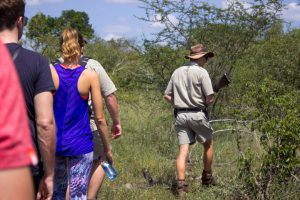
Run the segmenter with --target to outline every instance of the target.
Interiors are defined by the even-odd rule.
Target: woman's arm
[[[99,78],[95,72],[91,72],[90,75],[91,94],[92,98],[94,112],[94,116],[97,127],[97,131],[98,130],[103,142],[104,147],[104,151],[106,155],[106,157],[111,163],[112,161],[112,156],[109,138],[108,129],[106,121],[103,110],[103,106],[101,93],[100,88],[100,83]],[[100,158],[103,159],[105,158]]]

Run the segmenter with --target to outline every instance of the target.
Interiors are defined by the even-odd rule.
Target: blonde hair
[[[65,63],[74,63],[78,64],[80,59],[81,53],[81,48],[79,42],[78,43],[79,37],[79,33],[76,29],[70,28],[68,28],[64,30],[61,35],[60,42],[62,55]]]

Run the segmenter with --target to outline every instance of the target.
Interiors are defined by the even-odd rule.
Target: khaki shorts
[[[93,135],[94,149],[94,155],[93,160],[98,160],[100,155],[102,155],[104,151],[104,148],[103,143],[98,131],[93,131]]]
[[[209,122],[205,115],[202,111],[179,111],[176,118],[175,125],[175,130],[177,134],[179,145],[184,144],[192,144],[196,142],[196,140],[201,143],[205,143],[208,139],[209,140],[213,138],[213,130],[209,123]]]

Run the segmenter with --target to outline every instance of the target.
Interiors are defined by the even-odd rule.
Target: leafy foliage
[[[221,90],[216,96],[216,101],[211,110],[211,118],[226,118],[250,121],[251,129],[247,134],[240,129],[235,129],[232,134],[216,135],[215,168],[221,180],[221,184],[214,189],[199,191],[199,182],[191,181],[192,191],[187,198],[224,199],[265,199],[282,198],[284,194],[299,194],[300,162],[299,158],[300,98],[300,29],[285,30],[278,14],[284,4],[278,0],[253,0],[245,4],[238,0],[230,1],[227,7],[222,8],[197,0],[186,1],[142,0],[145,16],[140,18],[146,22],[159,23],[165,27],[152,39],[145,39],[143,44],[124,39],[105,41],[95,36],[86,13],[65,10],[60,17],[55,18],[39,13],[30,20],[26,35],[30,40],[33,47],[52,59],[58,57],[58,35],[64,27],[73,26],[81,31],[85,37],[90,39],[85,49],[85,54],[99,61],[107,71],[117,86],[125,138],[115,144],[114,152],[118,161],[116,165],[120,173],[119,183],[109,183],[109,187],[101,191],[101,198],[131,199],[140,198],[152,199],[158,196],[170,200],[170,190],[175,179],[174,161],[177,151],[176,137],[173,135],[171,107],[161,100],[161,93],[165,88],[173,71],[185,62],[186,49],[196,43],[203,43],[217,56],[209,61],[207,69],[214,82],[224,72],[230,73],[231,81],[229,88]],[[123,188],[117,190],[113,189],[122,183],[136,182],[139,188],[142,167],[148,167],[159,180],[159,186],[151,190],[138,189],[129,191]],[[230,167],[220,166],[220,160],[226,160]],[[199,163],[193,170],[201,172]],[[250,139],[242,143],[238,142],[246,137]],[[194,155],[200,161],[200,152]],[[217,129],[228,128],[220,125]],[[242,146],[246,147],[242,153]],[[163,190],[161,186],[169,188]]]
[[[102,40],[99,38],[95,38],[94,40],[90,41],[85,48],[85,54],[88,55],[97,60],[101,63],[114,81],[118,86],[124,89],[129,89],[133,88],[138,89],[148,87],[144,84],[147,83],[147,72],[144,68],[144,63],[142,62],[141,51],[135,43],[136,42],[123,39],[106,41]]]
[[[89,19],[88,15],[84,12],[79,12],[72,10],[65,10],[60,17],[55,17],[47,16],[42,13],[38,13],[30,19],[26,33],[26,37],[30,40],[30,44],[32,48],[41,53],[45,55],[51,59],[57,58],[59,54],[59,38],[61,31],[68,27],[72,27],[78,29],[82,34],[86,38],[94,38],[94,31],[91,24],[89,24]]]
[[[60,29],[57,30],[62,30],[67,27],[70,27],[78,29],[83,36],[88,39],[93,38],[94,36],[94,31],[91,24],[89,22],[89,17],[87,13],[83,12],[76,11],[72,10],[63,10],[61,16],[57,18],[58,22],[60,25]]]
[[[257,128],[261,134],[260,139],[260,143],[264,151],[260,156],[262,163],[257,167],[253,155],[249,154],[241,160],[240,176],[242,176],[249,195],[261,199],[269,199],[274,192],[274,186],[292,182],[295,177],[299,176],[300,159],[297,153],[299,150],[300,134],[299,136],[300,120],[299,111],[300,91],[292,91],[280,82],[267,77],[261,83],[256,94],[257,107],[259,111],[259,119],[256,125]]]
[[[146,65],[145,67],[148,71],[150,76],[148,77],[149,83],[155,84],[159,90],[164,90],[174,70],[184,62],[184,57],[182,56],[186,53],[184,49],[174,49],[172,46],[168,45],[164,46],[160,45],[156,45],[146,41],[144,45],[145,47],[145,52],[143,55],[143,60]]]
[[[241,164],[241,173],[248,191],[256,191],[249,194],[250,196],[262,199],[269,199],[276,189],[276,185],[280,185],[289,182],[299,175],[300,159],[298,154],[299,150],[300,135],[299,134],[300,120],[299,111],[300,93],[298,80],[300,78],[298,73],[294,73],[299,69],[299,30],[295,30],[289,33],[285,34],[278,30],[276,31],[272,30],[272,34],[269,38],[254,45],[248,49],[247,54],[238,61],[236,70],[234,71],[236,84],[233,89],[238,92],[233,92],[239,98],[232,98],[232,102],[240,103],[239,107],[235,108],[237,116],[245,116],[258,120],[254,127],[260,132],[260,143],[263,149],[263,154],[258,158],[263,162],[257,167],[255,162],[250,162],[255,158],[250,154],[243,158]],[[248,70],[240,70],[245,67]]]
[[[143,4],[142,8],[145,9],[145,17],[140,17],[141,20],[162,25],[163,29],[157,34],[155,39],[148,44],[156,45],[162,43],[171,46],[180,54],[182,50],[198,43],[205,44],[209,50],[215,53],[216,57],[211,60],[207,68],[213,81],[226,72],[230,75],[237,61],[245,52],[250,46],[259,40],[263,39],[269,29],[279,21],[278,15],[283,6],[281,1],[268,1],[258,0],[245,3],[241,3],[241,1],[228,1],[227,7],[223,8],[219,8],[211,4],[198,0],[185,1],[183,0],[176,1],[156,0],[140,0]],[[218,94],[211,111],[213,117],[219,109],[223,109],[222,106],[226,101],[228,94]],[[166,66],[160,65],[160,72],[167,71]],[[164,83],[164,76],[160,82]],[[153,58],[158,57],[158,53]],[[160,60],[159,62],[169,62]],[[164,59],[162,56],[160,59]]]

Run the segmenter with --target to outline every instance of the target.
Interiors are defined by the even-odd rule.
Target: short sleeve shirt
[[[97,61],[93,59],[89,59],[86,66],[87,68],[92,70],[96,72],[98,75],[100,79],[100,84],[102,96],[106,97],[107,96],[113,93],[117,90],[114,84],[106,72],[101,64]],[[92,131],[96,131],[97,129],[97,127],[94,120],[94,114],[92,113],[90,117],[90,124]],[[89,99],[89,104],[92,111],[92,108],[91,95]]]
[[[35,118],[36,118],[35,110],[34,105],[34,97],[38,94],[45,92],[51,92],[55,91],[54,83],[53,82],[48,60],[43,56],[37,53],[23,48],[19,45],[15,43],[8,43],[6,45],[12,56],[16,50],[19,49],[19,53],[14,62],[17,73],[19,78],[25,101],[26,108],[29,121],[30,128],[32,140],[38,153],[39,153],[37,141],[37,134]],[[33,169],[34,176],[41,172],[41,164],[40,167]]]
[[[194,62],[190,62],[175,70],[172,75],[165,92],[166,95],[172,95],[174,100],[174,107],[179,109],[180,108],[200,108],[205,109],[205,98],[210,95],[214,93],[213,90],[211,80],[207,71],[207,70],[200,66]]]
[[[1,57],[0,62],[0,118],[1,116],[0,125],[0,169],[6,169],[25,166],[28,166],[37,162],[37,158],[31,141],[29,128],[24,99],[23,98],[23,94],[19,83],[19,79],[10,56],[4,45],[0,42],[0,53]]]
[[[87,68],[92,70],[96,72],[98,75],[100,79],[101,90],[102,96],[106,97],[107,96],[113,93],[117,90],[116,87],[106,72],[101,64],[97,61],[93,59],[89,59],[86,66]]]

